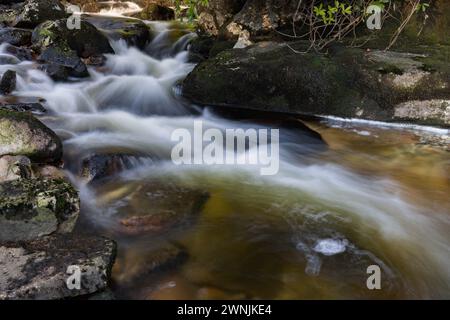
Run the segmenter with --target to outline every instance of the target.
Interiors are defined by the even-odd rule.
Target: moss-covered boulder
[[[5,155],[23,155],[27,156],[32,160],[38,162],[56,162],[60,160],[62,155],[62,143],[55,133],[41,122],[28,113],[24,113],[0,109],[0,156]]]
[[[0,300],[7,299],[30,299],[37,300],[60,299],[81,296],[105,290],[110,282],[111,269],[115,259],[116,251],[116,245],[114,241],[102,237],[73,235],[54,235],[27,242],[12,243],[14,242],[0,243],[0,292]],[[76,272],[80,272],[80,288],[70,289],[67,284],[70,276]]]
[[[183,84],[183,94],[198,104],[239,107],[259,110],[312,115],[331,115],[345,117],[354,117],[387,121],[409,121],[444,126],[450,126],[448,103],[435,104],[435,101],[450,101],[450,73],[447,66],[431,58],[436,54],[433,50],[421,55],[417,54],[364,50],[337,46],[322,54],[314,52],[299,53],[306,50],[308,44],[299,42],[290,44],[262,43],[243,49],[227,50],[200,64],[188,75]],[[427,104],[429,110],[437,108],[443,112],[435,110],[418,115],[410,109],[421,111],[417,103],[425,101],[434,101]]]
[[[25,46],[30,44],[31,42],[31,31],[26,29],[18,28],[12,28],[8,27],[6,28],[0,29],[0,44],[5,42],[15,46]]]
[[[65,11],[65,7],[57,0],[28,0],[23,6],[21,11],[14,21],[14,25],[17,27],[34,28],[39,24],[45,21],[50,20],[54,20],[64,18],[68,16]]]
[[[68,183],[63,180],[29,179],[21,179],[0,183],[0,241],[14,241],[29,240],[55,233],[67,233],[72,231],[79,215],[79,199],[77,191]]]
[[[130,46],[135,46],[142,49],[151,41],[151,34],[147,25],[138,19],[119,17],[107,17],[97,16],[83,15],[82,20],[90,23],[105,34],[115,40],[123,40]]]
[[[67,19],[61,19],[54,21],[47,21],[37,26],[33,32],[31,39],[34,47],[39,50],[42,51],[49,47],[57,47],[63,49],[69,49],[75,51],[78,57],[87,58],[92,56],[96,56],[107,53],[115,53],[109,43],[108,39],[91,24],[86,21],[81,21],[80,29],[69,30],[67,27]]]

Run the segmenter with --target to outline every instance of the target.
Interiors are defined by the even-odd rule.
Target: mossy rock
[[[58,233],[67,233],[73,230],[79,214],[79,199],[77,191],[68,183],[63,180],[25,179],[21,179],[0,183],[0,241],[18,241],[34,239],[57,232]]]
[[[0,155],[24,155],[37,162],[56,162],[60,160],[62,155],[62,143],[55,133],[41,122],[30,114],[0,109]]]

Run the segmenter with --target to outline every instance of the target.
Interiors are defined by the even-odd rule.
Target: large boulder
[[[15,46],[25,46],[30,44],[31,42],[31,31],[26,29],[16,28],[7,27],[7,28],[0,29],[0,44],[5,42]]]
[[[0,293],[0,300],[7,299],[30,299],[37,300],[60,299],[81,296],[105,290],[109,284],[110,275],[116,252],[116,244],[111,240],[100,237],[73,235],[55,235],[27,242],[11,243],[0,243]],[[80,270],[80,288],[74,287],[70,289],[67,283],[71,283],[69,277],[75,274]]]
[[[268,111],[313,115],[331,115],[343,117],[354,117],[387,121],[409,121],[444,126],[449,126],[450,76],[449,67],[444,64],[431,52],[427,55],[378,51],[366,51],[359,49],[341,47],[331,48],[329,54],[309,53],[299,53],[307,49],[308,43],[279,44],[275,43],[260,43],[244,49],[227,50],[200,64],[188,75],[183,84],[183,95],[197,103],[205,105],[229,106]],[[424,104],[428,105],[426,109],[420,108]]]
[[[28,113],[24,113],[0,109],[0,156],[5,155],[23,155],[27,156],[32,160],[38,162],[56,162],[60,160],[62,155],[62,143],[55,133],[41,122]]]
[[[82,28],[71,30],[67,28],[67,24],[65,19],[61,19],[54,21],[46,21],[35,28],[32,35],[32,42],[34,47],[42,51],[49,47],[57,47],[67,51],[71,50],[75,51],[78,57],[87,58],[92,56],[96,56],[107,53],[115,53],[109,43],[108,39],[90,23],[86,21],[81,21],[80,27]]]
[[[82,20],[90,23],[105,34],[115,40],[123,40],[130,46],[135,46],[142,49],[151,41],[151,34],[147,25],[138,19],[119,17],[107,17],[97,16],[83,15]]]
[[[16,18],[14,24],[17,27],[34,28],[39,24],[45,21],[50,20],[62,19],[68,16],[65,11],[65,7],[57,0],[28,0],[23,7],[20,13]]]
[[[56,233],[67,233],[72,231],[79,216],[79,199],[77,191],[68,183],[63,180],[31,179],[21,179],[0,183],[0,241],[16,241],[29,240]]]

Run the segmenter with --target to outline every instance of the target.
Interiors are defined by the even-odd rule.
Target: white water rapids
[[[176,86],[195,66],[187,62],[187,52],[182,50],[169,57],[155,58],[135,48],[128,48],[124,43],[114,42],[115,54],[107,55],[106,67],[98,70],[90,69],[90,79],[64,83],[56,82],[37,69],[34,62],[21,62],[11,55],[9,64],[0,65],[0,75],[10,68],[18,73],[17,89],[13,94],[23,100],[43,99],[50,114],[41,119],[64,139],[65,150],[74,161],[78,156],[105,150],[123,150],[146,156],[154,160],[121,173],[121,179],[133,181],[154,177],[172,176],[187,185],[238,193],[250,203],[266,203],[267,208],[279,208],[284,220],[288,221],[292,228],[292,248],[305,255],[306,267],[298,272],[307,272],[311,277],[320,276],[320,267],[323,263],[321,252],[331,255],[348,253],[354,257],[363,256],[382,267],[386,281],[400,283],[409,297],[449,297],[448,287],[450,283],[449,216],[445,211],[432,214],[425,208],[415,205],[405,198],[400,186],[394,181],[381,177],[365,177],[342,166],[313,155],[307,161],[292,151],[292,141],[280,145],[280,172],[274,176],[260,176],[258,167],[237,165],[215,165],[175,166],[170,160],[170,152],[175,143],[170,140],[171,134],[176,128],[186,128],[192,132],[194,120],[203,120],[205,127],[223,129],[233,127],[259,127],[259,125],[224,119],[209,111],[192,106],[177,96]],[[96,206],[96,192],[73,173],[74,181],[81,190],[82,202]],[[173,49],[177,44],[167,43],[167,38],[157,38],[150,46]],[[321,208],[320,213],[306,213],[303,206],[305,202]],[[97,223],[106,223],[106,217],[91,217]],[[168,24],[160,24],[161,33],[167,31]],[[3,45],[0,54],[7,58]],[[318,223],[319,229],[307,226]]]

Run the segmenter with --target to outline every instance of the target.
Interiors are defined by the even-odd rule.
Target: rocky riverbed
[[[306,42],[286,39],[273,32],[289,21],[289,7],[279,6],[269,23],[259,20],[258,10],[267,10],[256,1],[214,1],[200,12],[197,35],[191,25],[173,21],[176,12],[170,6],[146,1],[102,3],[95,1],[26,0],[0,2],[0,299],[49,299],[113,297],[146,299],[171,298],[207,299],[214,298],[421,298],[448,297],[448,196],[448,164],[450,113],[450,73],[448,61],[448,38],[434,40],[411,48],[402,44],[387,52],[377,43],[356,49],[344,41],[327,47],[323,52],[310,51]],[[202,121],[207,128],[280,128],[281,160],[279,175],[266,179],[256,174],[254,168],[209,166],[179,167],[171,163],[172,131],[179,128],[193,131],[193,120]],[[368,292],[358,284],[365,283],[365,265],[378,263],[390,284],[381,292]],[[68,30],[66,5],[81,5],[80,30]],[[67,282],[73,274],[71,267],[80,269],[81,288],[71,289]],[[320,249],[330,243],[341,248],[331,254]]]

